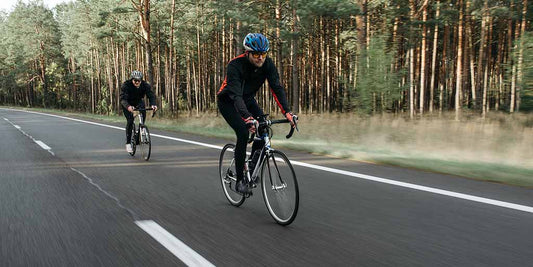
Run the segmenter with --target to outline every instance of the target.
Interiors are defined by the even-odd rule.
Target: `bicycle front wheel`
[[[261,180],[263,197],[267,208],[270,214],[277,223],[281,225],[288,225],[293,222],[297,215],[299,204],[299,191],[296,176],[293,168],[289,160],[282,152],[274,150],[269,153],[265,158],[261,170]]]
[[[140,134],[139,147],[141,151],[141,154],[145,161],[148,161],[150,157],[151,153],[151,141],[150,134],[147,126],[142,126],[140,130]]]
[[[226,197],[230,204],[234,206],[240,206],[244,202],[245,198],[244,196],[235,191],[236,176],[234,154],[235,144],[226,144],[223,148],[220,155],[219,164],[219,173],[222,185],[223,190]]]
[[[132,156],[134,156],[136,152],[136,147],[137,141],[136,143],[137,137],[135,136],[137,136],[135,128],[135,124],[133,124],[131,136],[130,141],[130,143],[132,147],[132,152],[128,153]]]

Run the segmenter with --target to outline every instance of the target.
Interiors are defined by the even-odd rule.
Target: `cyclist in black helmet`
[[[217,94],[218,99],[217,104],[220,112],[227,122],[235,131],[237,138],[236,146],[234,151],[236,174],[236,191],[243,193],[249,192],[250,189],[244,181],[244,168],[246,153],[246,149],[249,132],[254,133],[256,130],[257,118],[264,113],[255,100],[255,94],[265,82],[267,80],[276,101],[282,112],[294,128],[293,115],[290,111],[285,92],[280,82],[278,72],[271,58],[267,57],[267,53],[269,50],[269,41],[263,34],[257,33],[250,33],[244,38],[243,45],[246,52],[238,56],[230,61],[227,67],[226,77]],[[254,155],[254,151],[263,147],[262,140],[260,141],[254,141],[252,148],[252,155]]]
[[[133,116],[133,108],[145,108],[145,105],[143,99],[146,95],[148,97],[151,106],[155,112],[157,109],[155,96],[151,89],[151,85],[144,81],[142,73],[138,70],[134,70],[131,74],[130,79],[124,82],[121,87],[120,102],[122,106],[124,115],[127,119],[126,132],[126,149],[128,153],[133,152],[131,142],[130,144],[134,117]],[[146,111],[141,111],[144,117],[146,118]]]

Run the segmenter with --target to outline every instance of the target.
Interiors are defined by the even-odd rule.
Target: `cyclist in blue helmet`
[[[234,155],[237,180],[236,187],[236,192],[245,193],[250,191],[249,185],[244,182],[244,167],[245,163],[247,142],[250,132],[254,133],[256,130],[257,119],[264,115],[255,98],[256,93],[267,80],[276,101],[281,111],[294,127],[293,118],[283,86],[281,85],[278,71],[273,62],[267,55],[269,48],[269,41],[263,34],[257,33],[248,33],[243,41],[243,44],[245,52],[231,60],[228,64],[226,76],[217,94],[217,104],[220,112],[229,125],[234,129],[237,139]],[[262,148],[264,140],[253,142],[252,149],[252,156],[256,150]],[[253,158],[249,168],[253,169],[257,159]]]

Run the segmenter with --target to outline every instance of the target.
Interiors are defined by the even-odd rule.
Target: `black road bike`
[[[248,168],[250,162],[254,155],[250,155],[245,165],[245,180],[248,184],[250,188],[255,188],[259,184],[261,185],[263,198],[266,206],[270,214],[277,223],[281,225],[288,225],[292,223],[296,217],[299,205],[299,193],[296,175],[290,161],[284,153],[271,147],[271,139],[273,135],[271,125],[282,123],[289,123],[288,119],[276,120],[267,120],[268,113],[261,118],[257,128],[257,135],[253,134],[249,139],[249,143],[256,139],[264,139],[264,145],[262,149],[256,151],[259,155],[253,171]],[[237,207],[243,204],[246,198],[252,196],[252,192],[244,194],[235,191],[236,176],[234,154],[235,144],[226,144],[221,151],[219,162],[219,173],[224,193],[230,204]],[[289,139],[297,128],[297,116],[294,116],[295,128],[291,127],[290,133],[285,137]]]
[[[151,153],[151,140],[150,133],[148,128],[145,124],[145,119],[143,116],[141,111],[154,110],[151,108],[134,108],[134,118],[137,117],[139,122],[136,124],[134,119],[132,130],[131,140],[132,150],[129,154],[134,157],[138,147],[144,160],[148,161],[150,157]],[[155,112],[153,112],[151,117],[155,116]]]

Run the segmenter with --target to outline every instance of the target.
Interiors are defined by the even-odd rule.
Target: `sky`
[[[16,4],[18,0],[0,0],[0,10],[7,12],[11,12]],[[58,3],[68,2],[72,0],[42,0],[46,7],[52,8],[56,6]],[[29,1],[25,0],[22,0],[22,1],[27,3]]]

